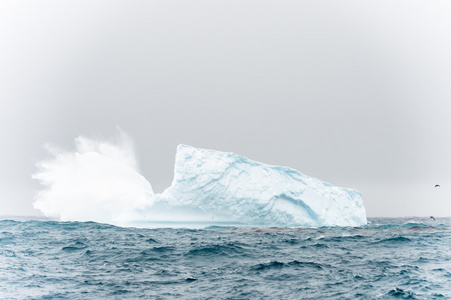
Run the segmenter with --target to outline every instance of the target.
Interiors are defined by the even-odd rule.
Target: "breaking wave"
[[[125,132],[120,129],[116,138],[110,141],[97,141],[81,136],[75,139],[75,151],[71,152],[62,151],[50,146],[46,146],[47,150],[53,155],[52,159],[38,163],[38,171],[32,176],[45,187],[35,197],[34,207],[42,212],[48,217],[58,218],[63,221],[92,221],[120,225],[125,225],[134,220],[143,219],[142,213],[154,202],[154,195],[151,185],[138,171],[138,165],[134,154],[132,141]]]

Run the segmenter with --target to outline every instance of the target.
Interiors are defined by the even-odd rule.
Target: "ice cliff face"
[[[191,211],[197,221],[218,221],[242,223],[252,225],[275,226],[360,226],[367,223],[365,209],[363,205],[360,192],[355,190],[336,187],[311,177],[306,176],[292,168],[265,165],[235,154],[195,148],[190,146],[180,145],[177,150],[173,184],[162,194],[157,196],[157,202],[164,203],[164,206]]]

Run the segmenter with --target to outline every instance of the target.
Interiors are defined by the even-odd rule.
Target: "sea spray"
[[[154,195],[151,185],[143,176],[139,174],[131,140],[125,132],[120,129],[115,140],[107,141],[94,140],[81,136],[75,139],[75,152],[66,152],[47,147],[54,158],[38,163],[38,171],[33,175],[45,188],[36,195],[34,207],[49,217],[55,217],[65,221],[93,221],[121,225],[128,225],[130,221],[140,217],[138,212],[143,211],[153,203]]]

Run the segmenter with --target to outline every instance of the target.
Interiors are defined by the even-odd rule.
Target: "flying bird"
[[[432,216],[429,217],[432,218],[435,222],[436,219]]]
[[[435,188],[439,187],[441,186],[437,184],[436,183]]]

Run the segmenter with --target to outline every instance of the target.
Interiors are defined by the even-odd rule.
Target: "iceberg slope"
[[[153,206],[155,214],[162,207],[169,212],[180,212],[179,216],[185,221],[190,220],[183,217],[183,211],[190,213],[194,218],[190,221],[217,222],[235,222],[250,225],[277,226],[307,226],[311,227],[330,226],[360,226],[367,223],[365,209],[363,205],[360,192],[352,189],[340,188],[305,175],[291,168],[266,165],[235,154],[195,148],[187,145],[179,145],[177,151],[173,184],[161,194],[157,195]]]

